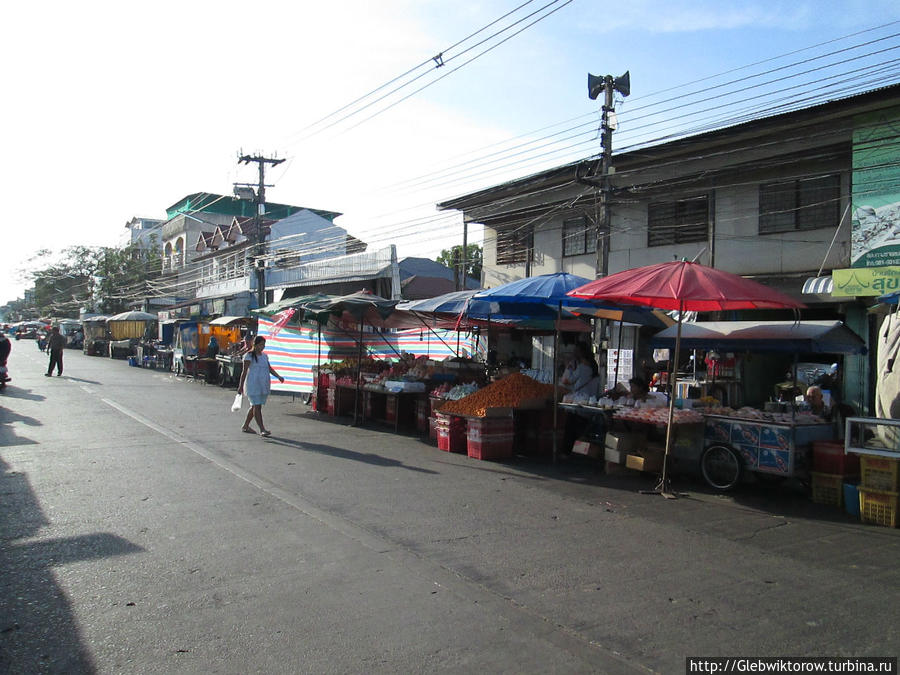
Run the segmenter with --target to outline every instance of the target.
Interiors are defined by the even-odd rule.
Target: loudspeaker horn
[[[623,75],[615,79],[613,83],[613,88],[624,96],[627,97],[630,93],[630,71],[626,71]]]
[[[601,76],[596,76],[589,73],[588,76],[588,82],[589,98],[592,100],[596,99],[605,88],[605,77]]]

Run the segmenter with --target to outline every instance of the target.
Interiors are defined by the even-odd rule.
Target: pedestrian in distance
[[[0,388],[3,388],[11,379],[8,375],[8,369],[7,364],[11,349],[11,343],[6,334],[0,332]]]
[[[63,351],[66,345],[66,338],[60,332],[58,326],[53,326],[50,333],[47,346],[50,356],[48,370],[45,376],[50,377],[55,366],[57,370],[57,376],[61,376],[63,369]]]
[[[250,407],[241,430],[246,433],[257,433],[249,426],[255,418],[261,436],[267,437],[272,434],[265,428],[262,415],[262,406],[266,403],[271,387],[271,376],[277,377],[282,384],[285,380],[270,366],[268,358],[264,351],[266,341],[264,337],[258,335],[253,342],[252,350],[243,355],[243,368],[238,389],[239,394],[245,393],[250,403]]]

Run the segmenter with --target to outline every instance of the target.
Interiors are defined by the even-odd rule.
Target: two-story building
[[[681,257],[748,277],[798,297],[809,306],[805,318],[841,318],[861,336],[870,340],[875,331],[864,300],[832,293],[831,270],[851,267],[852,233],[860,230],[856,204],[860,195],[900,193],[900,174],[896,168],[900,145],[897,135],[881,134],[876,156],[882,158],[867,172],[858,171],[862,148],[874,130],[900,127],[900,84],[814,106],[752,121],[670,142],[613,155],[608,188],[609,231],[601,230],[603,202],[591,174],[598,163],[594,157],[442,202],[437,207],[462,211],[465,221],[484,225],[483,285],[488,288],[523,277],[562,270],[590,278]],[[874,383],[865,377],[869,363],[865,357],[849,357],[845,369],[845,396],[859,411],[868,410]],[[608,244],[608,263],[597,253],[598,241]]]
[[[208,193],[194,193],[183,198],[167,209],[167,220],[163,226],[163,274],[159,285],[164,293],[209,306],[202,309],[203,314],[244,314],[250,306],[255,308],[256,266],[265,267],[266,282],[277,280],[280,269],[325,257],[341,256],[365,246],[333,222],[341,213],[267,202],[265,216],[256,222],[256,201]]]

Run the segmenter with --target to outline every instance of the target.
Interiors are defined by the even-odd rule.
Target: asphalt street
[[[836,509],[809,503],[796,486],[744,486],[729,496],[714,495],[686,477],[675,485],[687,494],[675,501],[638,493],[654,484],[648,475],[603,475],[590,460],[571,460],[556,466],[530,458],[488,463],[440,451],[417,437],[320,418],[291,396],[273,396],[263,410],[272,438],[240,433],[241,415],[229,411],[234,392],[67,349],[64,376],[45,378],[46,358],[31,341],[14,342],[9,365],[13,380],[0,397],[0,673],[684,673],[686,656],[896,656],[900,650],[900,530],[862,525]]]

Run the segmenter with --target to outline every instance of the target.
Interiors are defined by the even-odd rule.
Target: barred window
[[[507,264],[521,264],[533,259],[533,228],[514,225],[500,227],[496,228],[496,264],[500,265]]]
[[[836,174],[803,179],[779,182],[760,185],[759,192],[759,233],[763,234],[831,227],[836,227],[840,216],[840,176]]]
[[[661,246],[685,243],[706,241],[708,234],[708,197],[705,195],[668,202],[658,202],[649,204],[648,213],[648,247]]]
[[[572,256],[584,254],[588,252],[588,237],[589,231],[587,218],[583,216],[576,218],[568,219],[564,221],[562,230],[563,242],[562,248],[563,252],[563,256]]]

